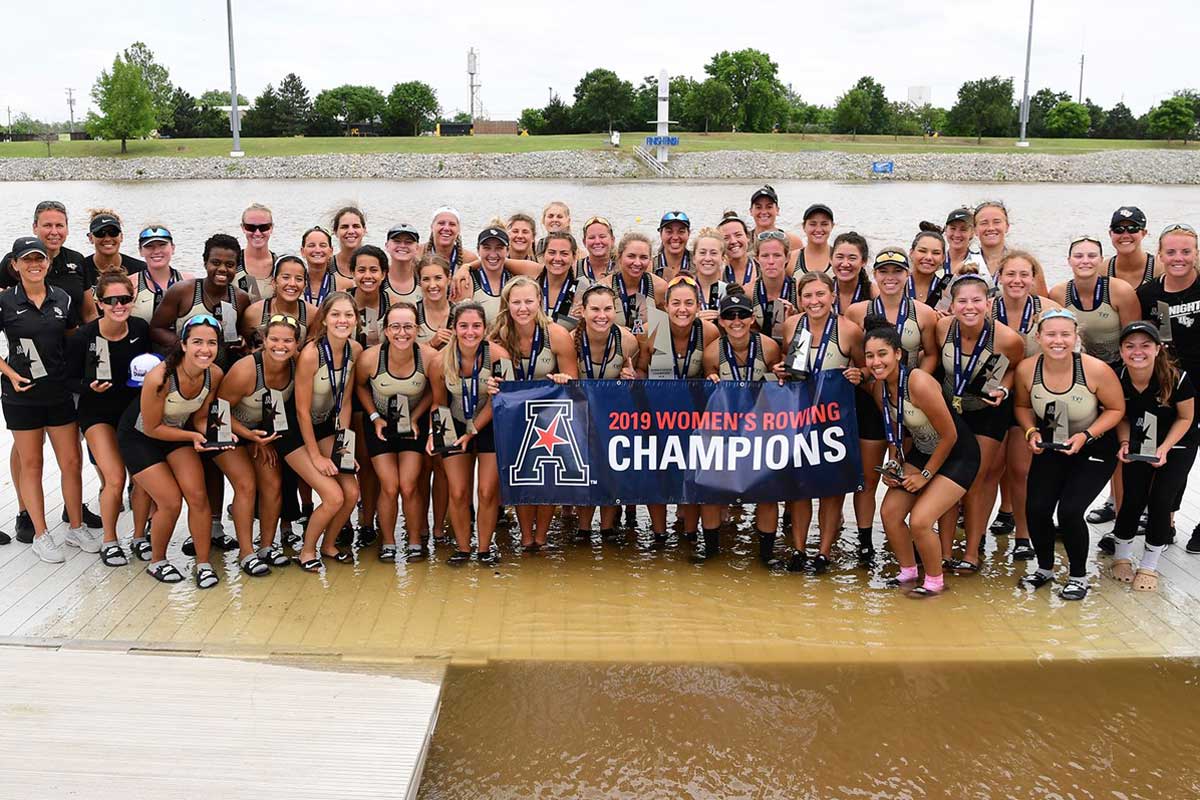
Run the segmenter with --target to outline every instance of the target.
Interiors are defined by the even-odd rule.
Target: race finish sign
[[[657,136],[651,135],[645,137],[645,143],[648,147],[671,146],[678,146],[681,139],[677,136]]]
[[[872,164],[872,172],[875,174],[893,174],[894,170],[894,161],[874,161]]]
[[[573,381],[563,385],[546,382],[507,382],[494,400],[494,428],[503,504],[617,505],[631,503],[702,503],[767,502],[835,495],[855,491],[863,483],[852,387],[836,369],[804,382],[714,383],[706,381]]]

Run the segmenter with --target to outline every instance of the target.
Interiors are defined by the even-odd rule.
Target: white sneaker
[[[49,563],[62,563],[66,560],[63,546],[63,542],[59,535],[49,531],[35,538],[31,550],[43,561]]]
[[[65,535],[65,544],[78,548],[87,553],[96,553],[100,551],[103,535],[102,531],[94,531],[82,526],[78,528],[68,529]]]

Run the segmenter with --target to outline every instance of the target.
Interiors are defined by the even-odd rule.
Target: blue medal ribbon
[[[954,391],[955,397],[962,397],[969,381],[975,370],[979,360],[986,349],[990,332],[986,325],[981,333],[965,369],[965,375],[962,365],[962,355],[961,332],[959,321],[955,320],[953,333],[954,351]]]
[[[1034,302],[1032,296],[1028,296],[1023,309],[1018,333],[1023,334],[1028,333],[1034,310]],[[997,297],[995,301],[995,314],[997,321],[1007,325],[1008,321],[1007,309],[1003,297]]]
[[[334,400],[333,415],[335,419],[340,416],[349,370],[349,366],[352,354],[352,350],[349,341],[345,343],[343,353],[343,362],[340,371],[334,367],[332,348],[327,337],[323,338],[320,345],[323,352],[328,379],[333,391]]]
[[[752,380],[753,369],[757,354],[758,336],[751,335],[745,367],[746,372],[744,379],[731,344],[728,338],[724,337],[723,345],[726,356],[726,361],[729,366],[732,376],[732,380],[740,382]]]
[[[306,301],[319,306],[325,298],[332,290],[335,283],[334,276],[327,268],[322,278],[318,293],[315,300],[311,293],[311,282],[306,282],[304,290],[304,297]]]
[[[891,414],[892,407],[886,381],[884,383],[882,392],[885,435],[889,444],[893,445],[899,462],[904,463],[903,442],[903,419],[905,398],[909,374],[902,362],[898,367],[898,394],[896,406],[896,418],[893,422]]]
[[[516,366],[516,379],[521,380],[534,380],[535,366],[544,344],[544,330],[541,325],[537,325],[532,336],[530,354],[527,362],[524,358],[518,358]]]
[[[674,338],[672,335],[672,352],[674,367],[674,375],[676,379],[686,379],[691,359],[697,347],[699,339],[699,335],[702,327],[698,319],[692,324],[689,334],[686,352],[681,363],[678,354],[674,348]]]
[[[478,403],[479,391],[479,379],[483,364],[484,347],[482,343],[477,350],[469,388],[466,380],[462,378],[462,402],[465,420],[469,422],[473,421]]]
[[[821,371],[826,352],[831,338],[831,334],[837,322],[837,316],[831,313],[828,317],[825,324],[818,347],[816,356],[812,365],[812,372],[816,373]],[[801,321],[801,326],[806,330],[810,330],[808,317],[806,314]]]
[[[1093,311],[1097,309],[1102,301],[1105,282],[1109,279],[1102,277],[1097,277],[1093,293],[1093,306],[1089,309],[1084,309],[1081,303],[1081,299],[1074,280],[1068,281],[1068,305],[1072,305],[1082,311]]]
[[[593,368],[589,338],[585,331],[580,342],[582,359],[588,379],[594,380],[599,379]],[[613,351],[618,331],[616,326],[611,326],[605,344],[602,361],[600,363],[600,373],[601,377]]]

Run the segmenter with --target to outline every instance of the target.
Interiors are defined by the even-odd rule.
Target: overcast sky
[[[482,104],[492,119],[515,119],[522,108],[545,105],[550,87],[569,101],[579,77],[594,67],[608,67],[634,84],[661,70],[703,78],[703,65],[719,50],[752,47],[767,51],[779,65],[779,75],[809,102],[830,104],[862,75],[872,75],[885,86],[890,99],[906,100],[910,86],[930,86],[933,104],[949,108],[962,81],[990,75],[1012,76],[1020,97],[1029,6],[1026,0],[950,3],[921,0],[844,0],[840,3],[727,1],[574,3],[539,0],[433,2],[429,0],[321,0],[233,0],[239,92],[250,97],[294,70],[312,93],[345,83],[372,84],[386,94],[394,83],[414,79],[432,84],[447,114],[468,108],[467,48],[479,49]],[[194,94],[229,85],[225,3],[220,0],[126,0],[115,4],[62,0],[49,4],[4,0],[0,16],[9,35],[4,69],[0,70],[0,109],[53,121],[67,119],[66,87],[77,90],[76,120],[84,117],[95,77],[118,51],[137,39],[146,42],[175,82]],[[1187,0],[1133,3],[1104,0],[1041,0],[1036,9],[1031,87],[1078,92],[1080,54],[1085,52],[1084,94],[1106,108],[1122,100],[1138,115],[1179,87],[1200,87],[1195,43],[1200,37],[1200,15]]]

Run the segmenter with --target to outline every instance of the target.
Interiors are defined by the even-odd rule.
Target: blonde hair
[[[618,261],[629,245],[636,242],[645,244],[649,250],[653,253],[653,244],[650,237],[638,231],[627,231],[621,238],[616,249],[616,253]]]
[[[519,353],[519,334],[509,311],[509,299],[512,292],[516,289],[524,287],[532,288],[537,298],[541,299],[541,286],[532,279],[525,276],[517,276],[506,283],[501,293],[499,310],[495,319],[489,327],[489,338],[502,346],[511,354]],[[551,322],[539,300],[534,321],[535,325],[547,331]]]
[[[241,216],[241,220],[244,222],[247,213],[253,211],[261,211],[266,213],[270,217],[273,223],[273,214],[270,208],[263,204],[257,202],[253,202],[244,209]]]
[[[1044,275],[1044,271],[1039,261],[1032,253],[1022,250],[1013,250],[1008,252],[1002,257],[996,274],[998,279],[1002,274],[1009,262],[1018,259],[1023,260],[1030,264],[1034,279],[1040,279]]]
[[[726,246],[723,235],[717,228],[711,227],[704,227],[699,230],[691,244],[690,250],[690,254],[694,262],[696,253],[695,252],[698,244],[701,239],[713,239],[718,242],[721,254],[724,256],[726,252]]]
[[[566,230],[569,230],[571,222],[571,212],[568,206],[563,201],[552,201],[543,208],[542,213],[543,227],[545,224],[545,219],[546,215],[552,208],[561,208],[566,218]]]

